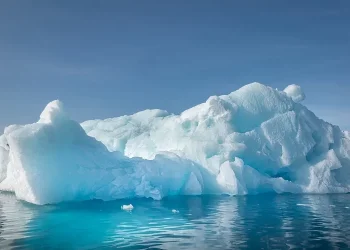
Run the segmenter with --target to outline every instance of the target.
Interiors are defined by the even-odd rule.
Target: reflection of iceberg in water
[[[236,247],[245,242],[246,238],[241,226],[243,218],[240,217],[238,213],[238,199],[230,197],[207,197],[196,197],[186,198],[185,211],[189,212],[182,217],[187,218],[186,226],[190,226],[191,229],[187,231],[187,237],[184,239],[180,239],[178,245],[174,245],[175,241],[169,244],[163,244],[162,249],[179,249],[179,247],[186,247],[189,249],[231,249]],[[177,235],[176,230],[172,235]]]
[[[133,200],[134,210],[130,213],[120,210],[120,205],[124,201],[102,202],[94,201],[69,204],[62,204],[58,206],[46,206],[40,207],[24,205],[21,201],[17,206],[23,206],[25,210],[23,214],[27,217],[22,221],[23,234],[14,234],[9,244],[20,247],[39,244],[40,246],[49,248],[53,246],[58,246],[64,248],[71,248],[98,247],[105,246],[119,248],[137,246],[141,248],[154,247],[165,249],[174,249],[193,248],[195,243],[195,248],[207,249],[220,246],[222,249],[226,249],[240,241],[245,241],[244,236],[239,228],[235,229],[236,225],[240,225],[237,215],[237,202],[235,198],[189,197],[180,197],[161,201],[141,200]],[[15,214],[16,208],[12,208],[5,213]],[[21,218],[10,217],[11,222],[15,222]],[[17,202],[14,196],[10,196],[12,203]],[[177,214],[172,213],[171,208],[179,210]]]
[[[26,205],[22,202],[17,200],[12,194],[0,193],[0,245],[2,249],[10,247],[16,239],[28,237],[27,224],[31,222],[35,216],[36,213],[35,210],[31,209]]]
[[[233,197],[219,196],[187,196],[166,198],[160,201],[156,201],[148,199],[138,199],[107,202],[93,201],[46,206],[34,206],[19,202],[10,194],[3,199],[2,193],[0,197],[1,211],[1,229],[0,250],[7,247],[32,248],[39,246],[46,249],[54,247],[69,249],[104,248],[128,248],[193,249],[282,249],[320,247],[327,249],[348,248],[350,244],[348,232],[350,231],[350,214],[346,208],[350,201],[350,195],[319,196],[299,195],[266,195]],[[120,209],[121,204],[133,203],[134,211],[127,212]],[[309,206],[297,206],[298,202]],[[180,213],[172,213],[173,208]]]
[[[350,238],[348,232],[350,228],[348,223],[349,219],[349,214],[346,210],[344,203],[348,204],[350,196],[346,195],[303,195],[299,196],[288,196],[288,200],[286,199],[286,205],[289,206],[289,210],[282,209],[284,212],[282,218],[283,223],[281,230],[284,234],[284,240],[286,245],[291,248],[296,247],[324,249],[333,249],[346,248],[350,247]]]
[[[141,215],[135,215],[135,224],[137,223],[137,231],[135,234],[135,226],[128,223],[121,225],[116,229],[114,242],[121,238],[127,239],[128,243],[142,242],[146,245],[150,242],[157,242],[156,246],[162,249],[229,249],[246,240],[241,234],[239,218],[237,212],[237,198],[221,197],[174,197],[160,201],[156,201],[152,202],[152,208],[146,207],[137,208],[142,211]],[[180,212],[173,215],[170,208],[174,208]],[[126,245],[125,240],[121,245],[116,246],[121,247]],[[165,217],[159,217],[159,213]]]
[[[247,241],[245,233],[242,233],[242,225],[243,219],[239,213],[239,199],[233,199],[228,198],[220,200],[217,205],[215,209],[217,211],[210,215],[210,219],[213,223],[214,233],[213,229],[207,230],[204,239],[215,237],[216,243],[211,245],[217,245],[217,249],[231,249],[243,245]],[[206,218],[204,218],[203,224],[206,228],[205,222]],[[210,242],[206,242],[205,246],[206,245]]]
[[[346,218],[344,215],[349,213],[346,209],[342,200],[344,197],[344,195],[335,195],[329,196],[325,195],[315,196],[311,195],[305,197],[308,202],[309,206],[308,210],[312,213],[312,217],[314,218],[316,223],[312,223],[310,230],[318,233],[322,242],[312,242],[313,245],[317,243],[321,246],[324,247],[328,245],[328,249],[346,248],[350,246],[350,238],[349,233],[344,233],[344,227],[348,229],[345,232],[349,232],[350,228],[349,223],[349,218]],[[345,242],[347,246],[343,244]]]

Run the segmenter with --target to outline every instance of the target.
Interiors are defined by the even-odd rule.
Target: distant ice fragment
[[[305,95],[304,93],[299,85],[292,84],[292,85],[287,86],[284,90],[284,91],[288,96],[292,98],[293,101],[299,103],[297,102],[301,102],[305,99]]]
[[[307,204],[299,204],[301,203],[297,204],[297,206],[302,206],[309,207],[311,205]]]
[[[174,209],[173,208],[172,213],[179,213],[179,211]]]
[[[128,204],[130,205],[122,205],[121,208],[122,210],[129,211],[133,210],[134,208],[132,204]]]

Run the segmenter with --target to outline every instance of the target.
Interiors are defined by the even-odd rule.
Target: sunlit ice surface
[[[132,115],[102,120],[92,120],[79,124],[66,113],[62,102],[56,100],[47,104],[36,123],[24,125],[11,125],[5,128],[4,134],[0,136],[0,190],[13,192],[18,199],[38,205],[53,204],[62,202],[92,200],[97,199],[107,201],[126,198],[149,198],[160,200],[165,197],[177,195],[242,195],[264,193],[350,193],[350,133],[320,119],[301,103],[306,97],[300,86],[292,85],[281,91],[259,83],[252,83],[226,95],[209,97],[207,101],[184,111],[180,114],[170,114],[163,110],[145,110]]]
[[[0,193],[0,249],[7,249],[295,249],[307,248],[312,249],[345,249],[350,247],[350,224],[350,195],[346,194],[321,195],[267,194],[240,196],[187,196],[167,197],[160,201],[149,199],[134,199],[105,202],[96,200],[89,201],[39,206],[17,200],[13,194]],[[121,206],[132,204],[134,208],[130,211],[122,210]]]

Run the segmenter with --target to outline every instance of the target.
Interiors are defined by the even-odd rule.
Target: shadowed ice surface
[[[55,205],[38,206],[19,201],[11,194],[1,193],[0,198],[0,249],[8,249],[149,249],[294,249],[306,248],[329,249],[345,249],[350,247],[350,194],[328,195],[265,195],[232,197],[224,196],[202,196],[170,197],[160,201],[148,199],[121,200],[108,202],[94,201]],[[132,203],[134,210],[128,212],[121,209],[122,205]]]

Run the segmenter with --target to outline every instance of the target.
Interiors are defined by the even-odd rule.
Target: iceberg
[[[221,194],[234,195],[256,194],[269,192],[282,193],[339,193],[350,192],[350,133],[318,118],[301,103],[306,97],[300,86],[290,85],[283,92],[259,83],[251,83],[227,95],[213,96],[206,101],[177,115],[161,110],[147,110],[128,116],[99,120],[86,121],[81,124],[73,120],[66,114],[62,103],[56,100],[48,104],[43,111],[37,123],[25,125],[12,125],[6,128],[0,138],[0,190],[14,192],[18,199],[39,205],[70,201],[97,199],[106,200],[139,197],[145,197],[159,200],[166,196],[179,195]]]

